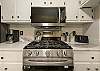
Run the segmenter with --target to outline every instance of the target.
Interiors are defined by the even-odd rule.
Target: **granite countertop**
[[[100,50],[100,45],[90,44],[69,44],[73,49],[74,50]]]
[[[29,43],[31,42],[27,41],[24,41],[26,42],[18,42],[12,43],[12,44],[7,42],[1,43],[0,44],[0,50],[23,50],[24,47]]]
[[[31,43],[29,41],[26,41],[22,42],[18,42],[10,44],[6,42],[2,43],[0,43],[0,50],[23,50],[24,47],[29,43]],[[90,44],[68,44],[73,48],[74,52],[76,50],[100,50],[100,45]]]

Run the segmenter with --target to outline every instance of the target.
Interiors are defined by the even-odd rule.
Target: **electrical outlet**
[[[20,35],[23,35],[23,31],[20,31]]]

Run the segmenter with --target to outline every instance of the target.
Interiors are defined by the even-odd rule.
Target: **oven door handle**
[[[69,60],[67,60],[27,60],[30,62],[65,62]]]

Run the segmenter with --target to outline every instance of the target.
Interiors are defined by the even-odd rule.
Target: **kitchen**
[[[100,40],[100,33],[99,29],[100,25],[100,0],[0,0],[1,9],[1,13],[0,36],[0,71],[14,71],[12,70],[19,71],[34,71],[32,70],[39,71],[67,71],[100,71],[100,44],[99,46]],[[84,41],[81,40],[75,41],[75,37],[79,35],[81,37],[80,35],[84,35],[87,39]],[[66,42],[68,44],[63,43],[62,41]],[[35,43],[36,45],[38,41],[38,45],[36,47]],[[53,37],[51,38],[48,37]],[[50,40],[53,39],[52,41]]]

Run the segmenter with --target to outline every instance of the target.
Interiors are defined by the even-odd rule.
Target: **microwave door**
[[[56,7],[51,7],[53,8],[49,7],[31,7],[31,23],[58,23],[59,21],[59,9]]]

